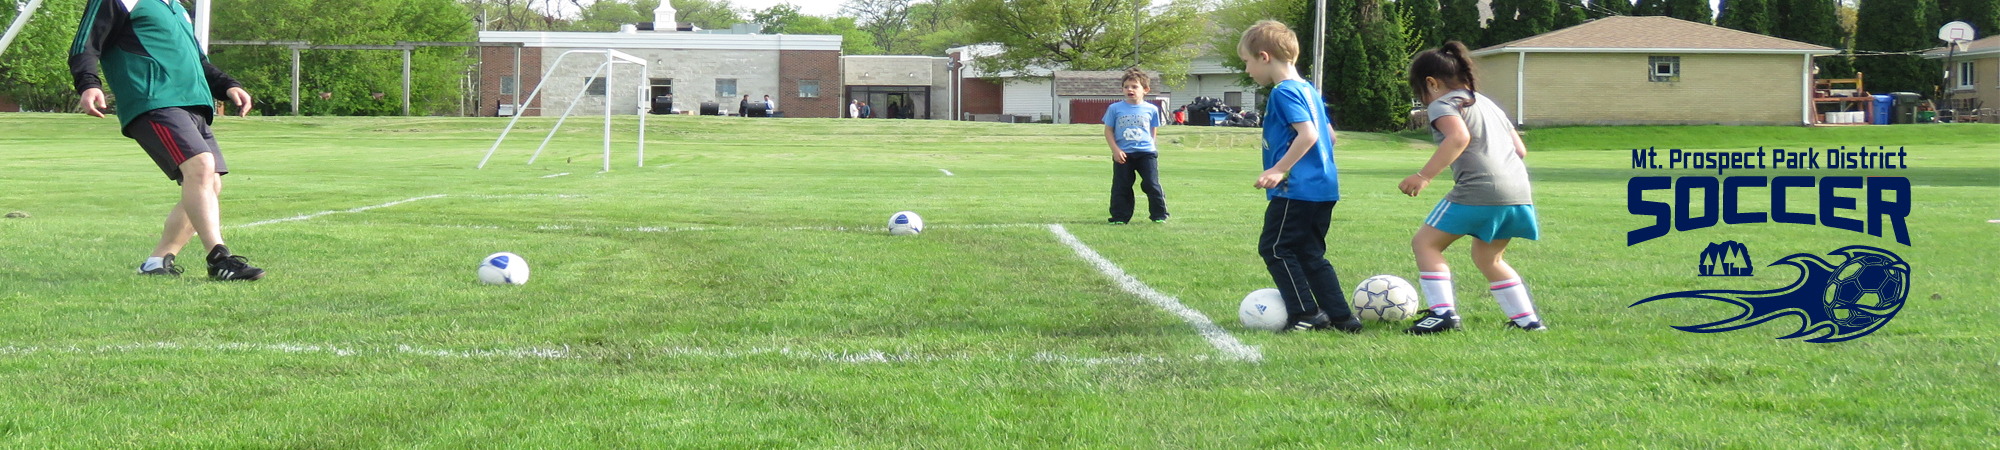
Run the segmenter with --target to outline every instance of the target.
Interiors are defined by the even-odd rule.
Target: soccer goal
[[[584,83],[530,159],[527,164],[533,164],[552,139],[594,82],[601,76],[604,80],[604,132],[603,136],[604,154],[603,170],[609,172],[611,157],[611,115],[615,89],[613,70],[619,63],[640,66],[642,75],[636,77],[634,93],[637,105],[636,112],[639,118],[637,150],[638,167],[643,167],[645,122],[649,106],[647,99],[648,84],[644,74],[650,73],[648,62],[644,59],[610,49],[597,50],[573,50],[562,53],[551,65],[535,88],[522,104],[532,104],[542,89],[561,67],[564,60],[572,54],[601,54],[605,56],[604,60]],[[483,169],[523,114],[517,110],[507,126],[477,167]]]

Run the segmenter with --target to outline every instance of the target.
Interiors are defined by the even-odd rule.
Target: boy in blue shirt
[[[1131,189],[1136,177],[1144,179],[1141,188],[1147,195],[1149,204],[1149,219],[1157,223],[1164,223],[1169,216],[1161,186],[1157,178],[1157,148],[1155,143],[1158,127],[1163,125],[1163,115],[1157,106],[1142,101],[1142,97],[1149,89],[1150,76],[1136,68],[1132,68],[1125,73],[1121,82],[1126,99],[1108,106],[1102,120],[1105,125],[1105,138],[1112,151],[1114,163],[1114,178],[1109,211],[1111,224],[1120,225],[1130,221],[1135,205],[1135,200]]]
[[[1351,312],[1335,270],[1324,256],[1332,210],[1339,199],[1337,172],[1333,158],[1333,133],[1320,92],[1301,78],[1294,68],[1299,46],[1296,35],[1280,22],[1265,20],[1244,31],[1236,50],[1256,84],[1272,87],[1263,124],[1263,172],[1253,185],[1267,191],[1268,204],[1258,250],[1284,299],[1291,318],[1283,331],[1336,329],[1354,334],[1362,329],[1362,324]]]

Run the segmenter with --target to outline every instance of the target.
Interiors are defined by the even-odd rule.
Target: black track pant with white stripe
[[[1333,267],[1325,257],[1326,248],[1325,239],[1331,222],[1331,212],[1338,201],[1319,202],[1305,201],[1277,197],[1271,199],[1266,211],[1258,251],[1264,260],[1276,286],[1283,296],[1289,313],[1294,316],[1309,316],[1324,309],[1330,317],[1337,319],[1351,314],[1344,290]]]

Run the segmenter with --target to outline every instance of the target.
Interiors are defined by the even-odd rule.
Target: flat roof
[[[709,34],[703,33],[642,31],[634,33],[603,32],[480,31],[478,40],[483,43],[519,43],[526,47],[703,50],[841,50],[843,35],[740,34]]]

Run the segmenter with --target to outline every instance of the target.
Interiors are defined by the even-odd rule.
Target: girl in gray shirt
[[[1460,329],[1460,320],[1455,311],[1452,277],[1442,252],[1466,234],[1475,237],[1470,253],[1512,326],[1529,331],[1543,331],[1547,328],[1540,320],[1519,275],[1501,258],[1511,238],[1539,239],[1539,229],[1524,161],[1526,148],[1507,116],[1491,99],[1477,93],[1470,53],[1463,44],[1453,40],[1440,48],[1424,51],[1414,57],[1409,72],[1409,83],[1414,93],[1428,103],[1429,124],[1438,148],[1426,165],[1398,185],[1402,193],[1415,197],[1448,165],[1454,173],[1454,186],[1427,217],[1411,243],[1420,272],[1420,286],[1429,307],[1407,331],[1413,334],[1426,334]]]

